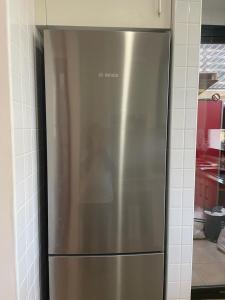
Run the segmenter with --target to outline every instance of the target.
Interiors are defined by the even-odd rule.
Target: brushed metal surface
[[[50,299],[59,300],[135,300],[163,300],[163,279],[164,275],[163,262],[163,254],[137,255],[113,256],[65,257],[49,257],[50,286]]]
[[[167,115],[169,54],[169,32],[80,31],[46,30],[44,39],[45,47],[47,131],[48,169],[49,254],[64,254],[127,253],[157,251],[163,251],[164,245],[166,163]]]

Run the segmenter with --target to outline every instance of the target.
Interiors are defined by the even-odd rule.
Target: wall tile
[[[187,264],[189,263],[185,264],[181,264],[181,275],[180,273],[181,279],[180,277],[181,281],[187,281],[185,282],[189,281],[190,278],[192,273],[192,268],[191,264]]]
[[[31,107],[26,104],[24,104],[23,107],[23,116],[24,114],[23,124],[24,128],[29,129],[31,128],[31,121],[33,116],[31,114]]]
[[[197,112],[196,109],[186,109],[185,116],[186,116],[185,121],[185,128],[188,129],[196,129],[197,122],[196,115]]]
[[[16,233],[19,238],[25,230],[26,225],[26,221],[25,216],[26,216],[25,205],[24,205],[17,211],[16,218]]]
[[[195,129],[191,129],[189,130],[185,130],[184,135],[184,139],[185,149],[195,149],[196,139],[196,131]]]
[[[26,202],[29,200],[32,194],[32,176],[27,177],[24,181],[25,187],[25,198]]]
[[[180,286],[179,281],[175,282],[169,282],[168,285],[167,290],[168,288],[167,293],[167,297],[170,299],[178,299],[179,295],[179,290]]]
[[[177,23],[175,24],[174,39],[174,43],[177,45],[185,45],[187,44],[188,36],[188,24],[184,23]]]
[[[189,22],[192,23],[196,23],[200,25],[200,21],[201,21],[199,16],[201,16],[201,1],[191,1],[190,4],[190,9]]]
[[[173,246],[169,246],[168,253],[168,260],[169,264],[180,264],[181,262],[181,245],[177,245]]]
[[[181,169],[171,169],[169,175],[170,187],[173,188],[178,188],[183,186],[183,170]]]
[[[193,222],[193,209],[191,208],[183,208],[182,220],[182,224],[185,226],[192,226]]]
[[[195,157],[196,153],[195,149],[185,149],[184,152],[184,168],[194,168],[195,166]]]
[[[186,93],[186,98],[185,102],[186,108],[194,108],[196,111],[198,100],[198,90],[195,88],[187,88]]]
[[[14,170],[16,182],[17,184],[21,182],[23,180],[24,176],[24,157],[22,156],[17,156],[15,159],[15,163]]]
[[[26,177],[30,176],[32,173],[32,155],[33,154],[29,153],[25,155],[24,158],[24,172],[25,174],[24,173],[25,177]]]
[[[191,284],[190,280],[186,281],[181,281],[180,286],[180,290],[179,297],[182,299],[190,299],[191,293]]]
[[[174,68],[173,79],[173,83],[175,88],[181,88],[185,87],[186,83],[186,68],[184,67],[176,67]]]
[[[198,68],[194,67],[188,67],[187,70],[187,87],[190,88],[196,88],[197,85],[198,87],[198,79],[199,75]]]
[[[181,240],[182,230],[180,226],[171,226],[169,229],[169,244],[172,245],[179,245],[181,244]]]
[[[182,209],[178,208],[171,208],[169,211],[169,226],[177,226],[182,225]]]
[[[34,264],[33,262],[29,268],[28,275],[28,288],[30,294],[30,289],[32,288],[34,279]]]
[[[14,132],[14,145],[15,155],[17,156],[23,154],[24,150],[23,136],[23,132],[22,129],[15,129]]]
[[[185,88],[174,88],[172,95],[172,99],[173,103],[172,104],[174,109],[185,108],[185,101],[186,93]]]
[[[193,188],[191,189],[183,189],[183,208],[193,208],[194,204],[193,200],[194,198],[194,190]]]
[[[28,274],[30,266],[34,261],[35,256],[34,249],[34,245],[33,241],[29,241],[29,244],[27,248],[26,258],[27,270],[27,277],[28,275]]]
[[[195,156],[197,104],[198,90],[198,77],[200,34],[201,14],[201,0],[173,0],[173,37],[172,82],[171,87],[172,93],[170,117],[171,121],[171,128],[169,148],[170,152],[169,171],[169,213],[168,230],[169,234],[168,245],[168,267],[167,290],[166,300],[189,300],[191,289],[191,276],[192,246],[193,242],[192,237],[195,172]],[[176,153],[181,156],[179,150],[183,152],[183,166],[179,161],[175,162]],[[177,216],[178,221],[174,221]],[[185,91],[185,99],[183,98]]]
[[[25,278],[22,284],[19,288],[19,291],[18,296],[19,294],[19,299],[27,299],[28,293],[27,278]]]
[[[187,65],[187,46],[185,45],[177,45],[175,49],[174,50],[174,66],[182,67]]]
[[[173,150],[170,155],[170,167],[175,169],[176,168],[182,168],[183,166],[183,151],[181,150]]]
[[[179,0],[180,1],[176,1],[175,8],[175,13],[177,17],[176,18],[176,22],[183,22],[187,23],[188,22],[189,12],[189,3],[187,1],[183,1]]]
[[[20,259],[20,261],[18,261],[18,285],[21,286],[22,286],[22,285],[26,278],[27,272],[26,257],[25,253]],[[24,299],[26,299],[25,297]]]
[[[192,267],[192,245],[182,245],[181,254],[181,259],[182,263],[187,263],[191,266],[189,267]]]
[[[23,128],[23,120],[22,107],[22,103],[18,102],[13,102],[13,112],[14,128],[20,129]]]
[[[185,110],[183,109],[173,109],[171,112],[171,128],[174,129],[184,129],[185,125]]]
[[[24,153],[27,153],[31,151],[32,138],[31,134],[31,130],[30,129],[26,129],[23,131],[24,147]]]
[[[39,265],[36,258],[39,254],[38,229],[37,213],[38,213],[37,177],[38,169],[37,165],[38,161],[37,128],[36,111],[34,64],[35,53],[33,44],[35,36],[34,19],[34,0],[27,1],[9,0],[9,9],[8,13],[9,23],[9,39],[10,55],[12,103],[13,114],[12,115],[12,128],[14,128],[12,136],[13,142],[14,170],[15,181],[14,192],[15,229],[17,277],[18,285],[18,300],[40,300],[39,283]]]
[[[188,57],[187,62],[188,66],[193,66],[194,68],[197,64],[198,66],[199,60],[199,46],[195,45],[196,46],[189,46],[188,49]]]
[[[29,291],[28,294],[28,300],[36,299],[35,298],[35,288],[36,287],[32,286]]]
[[[182,190],[181,188],[177,189],[175,188],[171,188],[169,191],[169,207],[172,208],[181,208],[182,206]]]
[[[184,169],[183,174],[183,184],[184,188],[194,188],[195,180],[195,169]]]
[[[20,260],[23,256],[26,251],[26,231],[22,232],[22,233],[18,239],[18,243],[16,243],[16,247],[17,261],[21,261]]]
[[[199,46],[200,44],[200,28],[199,24],[189,24],[188,29],[189,33],[188,34],[188,41],[189,45],[194,45]]]
[[[171,129],[171,147],[174,149],[183,149],[184,147],[184,131],[182,130],[177,129],[173,129],[172,131]]]
[[[183,226],[182,229],[182,244],[185,245],[192,245],[193,239],[192,226]]]
[[[18,211],[25,203],[25,196],[24,198],[25,191],[24,182],[22,181],[17,184],[16,183],[15,189],[16,205],[16,211]]]
[[[180,280],[180,265],[178,264],[171,264],[168,269],[168,280],[171,282],[179,282]]]

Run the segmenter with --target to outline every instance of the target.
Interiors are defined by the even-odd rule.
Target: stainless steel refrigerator
[[[63,30],[49,29],[44,32],[45,67],[46,87],[47,145],[48,189],[48,239],[50,300],[163,300],[164,266],[166,162],[167,134],[168,92],[170,34],[166,31],[151,31],[73,30]]]

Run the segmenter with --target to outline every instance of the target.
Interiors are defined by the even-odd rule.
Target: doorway
[[[202,36],[200,48],[200,62],[199,85],[198,108],[197,134],[196,145],[196,169],[195,192],[193,246],[192,287],[192,299],[225,299],[225,26],[202,25]]]

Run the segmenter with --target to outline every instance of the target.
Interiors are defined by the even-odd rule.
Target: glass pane
[[[224,109],[225,99],[225,44],[202,44],[200,48],[200,68],[199,87],[198,110],[197,136],[196,145],[196,174],[195,197],[194,228],[193,237],[194,235],[193,267],[192,286],[201,286],[225,285],[225,230],[224,226],[225,222],[225,113]]]

